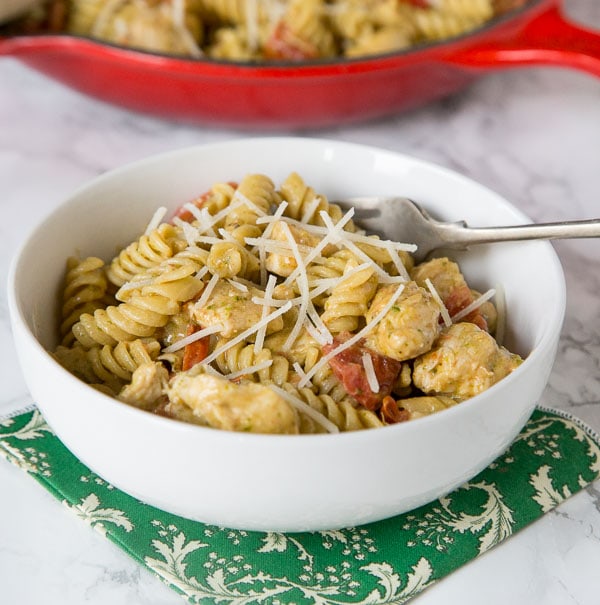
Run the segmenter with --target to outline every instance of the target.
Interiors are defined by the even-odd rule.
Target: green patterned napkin
[[[447,496],[411,512],[386,520],[355,528],[299,534],[262,533],[226,529],[186,520],[144,504],[112,487],[77,460],[53,433],[36,408],[0,421],[0,454],[33,476],[73,512],[101,532],[193,604],[256,604],[312,603],[316,605],[350,603],[404,603],[437,580],[501,542],[600,476],[600,440],[578,421],[552,411],[537,409],[510,449],[479,475]]]

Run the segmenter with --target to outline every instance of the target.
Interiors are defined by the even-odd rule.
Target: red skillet
[[[0,54],[12,55],[32,67],[82,92],[134,110],[190,122],[249,128],[297,128],[320,127],[370,119],[402,111],[455,92],[488,71],[518,65],[555,65],[580,69],[600,76],[600,35],[569,22],[560,11],[561,0],[532,0],[523,8],[495,20],[483,28],[454,40],[367,59],[272,65],[252,65],[177,58],[130,50],[67,35],[43,35],[0,38]]]

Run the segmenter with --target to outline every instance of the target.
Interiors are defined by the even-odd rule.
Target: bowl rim
[[[132,171],[140,170],[153,164],[159,164],[168,159],[223,147],[280,144],[284,141],[289,145],[304,146],[332,145],[338,148],[351,149],[372,153],[383,153],[403,162],[408,162],[470,186],[475,186],[495,198],[495,203],[519,217],[524,223],[531,220],[527,215],[496,192],[475,180],[447,167],[403,153],[371,145],[322,138],[287,136],[269,136],[244,138],[189,146],[152,155],[129,162],[87,180],[74,190],[49,212],[40,217],[24,236],[9,265],[7,294],[9,313],[13,327],[17,326],[45,362],[57,370],[64,380],[70,381],[89,394],[100,397],[105,404],[118,407],[122,413],[133,414],[132,418],[146,418],[145,422],[153,422],[179,432],[204,434],[214,441],[234,439],[245,444],[267,444],[275,440],[280,448],[284,443],[293,448],[306,441],[328,439],[333,446],[341,440],[365,441],[381,438],[383,429],[385,435],[392,436],[397,432],[417,430],[418,426],[443,422],[451,413],[455,416],[467,413],[472,407],[482,405],[505,385],[516,381],[537,359],[551,349],[561,330],[566,308],[566,285],[563,267],[555,250],[548,241],[536,241],[535,245],[546,249],[557,291],[557,298],[553,300],[552,313],[536,346],[524,359],[522,364],[507,376],[483,392],[440,413],[429,415],[412,421],[385,426],[378,429],[334,433],[289,435],[250,433],[220,430],[193,424],[153,414],[122,402],[97,390],[76,377],[60,365],[38,340],[25,317],[18,299],[20,268],[25,253],[38,233],[42,231],[48,218],[66,209],[71,205],[81,204],[81,195],[97,187]]]

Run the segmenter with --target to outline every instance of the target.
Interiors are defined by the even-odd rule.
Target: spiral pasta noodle
[[[161,348],[159,342],[155,340],[137,340],[120,342],[115,346],[95,346],[87,350],[81,347],[68,348],[63,346],[59,347],[55,353],[56,359],[68,370],[82,377],[92,384],[98,384],[108,387],[113,394],[117,394],[122,387],[130,381],[135,370],[144,364],[149,363],[157,357]]]
[[[120,287],[140,273],[158,264],[174,255],[181,246],[181,238],[174,226],[164,223],[159,227],[151,231],[151,233],[142,235],[139,239],[128,246],[117,255],[111,262],[107,270],[107,277],[113,285]]]
[[[369,267],[357,271],[346,277],[342,276],[341,280],[333,289],[325,302],[322,320],[332,333],[337,333],[346,331],[353,332],[358,328],[360,321],[366,314],[369,304],[377,289],[377,280],[373,268]],[[359,266],[357,261],[353,260],[347,263],[346,268],[352,270]]]
[[[216,359],[216,365],[223,374],[236,374],[246,379],[263,382],[271,382],[281,386],[287,381],[290,369],[289,361],[284,356],[272,353],[269,349],[260,349],[257,353],[253,344],[238,343],[235,347],[230,348]],[[249,369],[257,366],[264,366],[252,371]],[[224,341],[219,341],[216,346],[222,345]],[[246,374],[245,370],[249,370]]]
[[[383,426],[382,422],[375,414],[364,409],[359,409],[348,397],[338,402],[326,394],[317,395],[309,388],[298,389],[289,383],[282,386],[285,390],[303,400],[312,408],[324,416],[342,431],[352,431],[370,428],[377,428]],[[306,433],[323,432],[322,428],[304,414],[301,418],[301,431]]]
[[[343,215],[343,211],[338,205],[329,203],[326,197],[321,194],[317,194],[313,188],[306,185],[301,176],[296,173],[291,173],[281,185],[281,193],[283,198],[288,204],[286,209],[284,215],[304,223],[324,226],[324,221],[320,214],[323,210],[333,220],[334,224],[338,222]],[[349,220],[343,228],[348,231],[355,231],[356,229],[352,220]]]
[[[98,308],[102,307],[106,299],[107,288],[108,284],[104,269],[104,262],[99,258],[91,257],[81,260],[75,257],[70,257],[67,262],[67,270],[63,292],[63,303],[61,311],[62,320],[60,330],[63,345],[68,346],[74,343],[74,337],[72,330],[73,325],[79,321],[80,316],[85,313],[92,313]]]
[[[127,290],[121,289],[117,295],[124,301],[117,306],[112,305],[104,309],[98,309],[92,314],[84,313],[73,327],[73,333],[78,342],[85,348],[92,348],[95,344],[114,345],[121,341],[152,337],[157,329],[164,326],[170,317],[178,313],[182,302],[196,296],[202,289],[204,285],[195,275],[203,265],[203,250],[195,254],[185,250],[171,259],[167,259],[147,272],[151,283],[145,284],[145,274],[141,274],[140,287]]]

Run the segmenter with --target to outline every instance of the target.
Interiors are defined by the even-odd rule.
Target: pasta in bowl
[[[34,232],[12,266],[10,307],[15,337],[29,388],[47,419],[64,443],[88,466],[121,489],[163,509],[206,522],[247,529],[297,531],[357,525],[406,511],[441,495],[477,473],[506,448],[532,412],[551,370],[564,310],[564,286],[560,265],[549,244],[536,242],[489,246],[412,266],[409,245],[384,241],[360,231],[349,213],[326,201],[375,192],[408,194],[443,219],[465,218],[473,224],[524,222],[525,218],[493,193],[460,176],[413,159],[372,148],[320,140],[277,138],[253,139],[174,152],[109,173],[81,189]],[[507,312],[495,313],[489,288],[502,286]],[[49,251],[43,269],[37,261],[40,248]],[[504,348],[491,336],[504,332]],[[395,460],[391,470],[379,460]]]
[[[68,259],[61,317],[62,344],[54,351],[55,358],[73,374],[124,402],[164,416],[225,430],[287,434],[331,432],[380,427],[437,412],[482,392],[517,368],[523,360],[497,343],[493,335],[500,336],[495,306],[489,301],[494,289],[481,296],[470,289],[458,265],[444,256],[415,265],[410,253],[415,244],[389,241],[363,233],[352,219],[354,207],[344,213],[294,171],[277,187],[266,174],[246,174],[239,183],[218,183],[193,201],[184,205],[169,222],[160,218],[167,208],[160,209],[137,239],[126,246],[107,264],[97,257]]]

